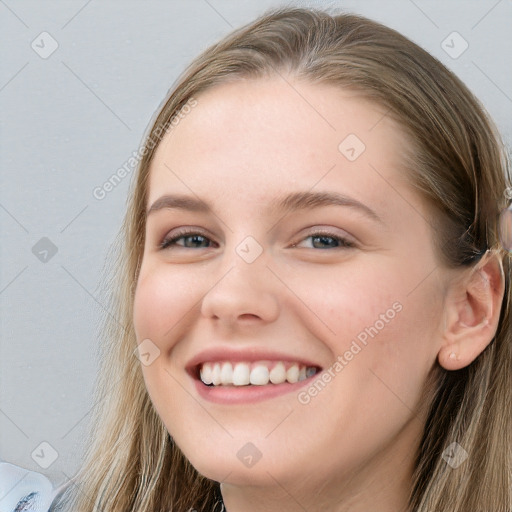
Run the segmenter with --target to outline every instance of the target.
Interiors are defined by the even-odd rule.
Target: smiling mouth
[[[263,360],[254,362],[245,362],[241,361],[233,363],[229,361],[207,362],[201,364],[196,367],[196,376],[202,383],[209,387],[222,387],[261,386],[282,384],[286,382],[292,384],[305,380],[322,370],[314,366],[307,366],[297,362],[285,361],[273,361]]]

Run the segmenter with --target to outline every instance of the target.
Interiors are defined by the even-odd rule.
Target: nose
[[[201,312],[204,317],[213,320],[222,326],[231,328],[248,324],[260,323],[265,324],[275,321],[279,313],[278,292],[279,282],[267,266],[267,259],[264,252],[255,260],[249,263],[234,250],[224,260],[217,273],[213,277],[201,305]]]

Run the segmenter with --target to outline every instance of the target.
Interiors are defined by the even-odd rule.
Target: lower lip
[[[288,393],[297,391],[302,387],[311,383],[311,381],[318,377],[320,371],[305,380],[294,383],[271,384],[260,386],[256,385],[238,386],[208,386],[198,379],[194,379],[195,385],[198,392],[201,397],[211,402],[225,404],[245,404],[258,402],[266,400]]]

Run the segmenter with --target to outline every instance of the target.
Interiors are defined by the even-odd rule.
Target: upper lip
[[[310,360],[290,354],[271,350],[266,350],[259,348],[255,348],[235,349],[227,347],[212,347],[198,353],[187,362],[186,369],[191,375],[196,376],[200,365],[207,362],[222,362],[226,361],[239,362],[254,362],[263,360],[284,361],[290,361],[297,362],[308,367],[314,367],[321,370],[320,365]]]

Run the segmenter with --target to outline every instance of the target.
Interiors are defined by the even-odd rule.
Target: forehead
[[[345,134],[357,132],[362,140],[371,138],[372,129],[385,118],[386,131],[398,130],[398,126],[387,116],[384,108],[362,97],[361,93],[330,84],[307,82],[275,77],[271,78],[247,79],[217,85],[196,96],[197,106],[184,115],[180,115],[179,123],[166,134],[164,143],[182,143],[183,139],[192,137],[198,149],[216,150],[237,142],[243,137],[247,146],[252,141],[257,142],[262,138],[266,143],[266,147],[282,146],[288,142],[309,141],[304,149],[308,149],[324,140],[325,146],[330,145]]]
[[[150,169],[148,203],[152,203],[161,193],[173,191],[221,199],[227,195],[246,201],[264,203],[278,191],[311,189],[316,186],[351,191],[357,196],[364,190],[370,192],[377,184],[382,188],[382,178],[375,171],[399,180],[400,152],[405,142],[403,133],[382,107],[362,98],[358,93],[327,84],[315,84],[277,77],[253,80],[245,80],[217,85],[196,97],[197,105],[181,118],[179,123],[166,134],[156,151]]]

